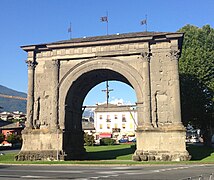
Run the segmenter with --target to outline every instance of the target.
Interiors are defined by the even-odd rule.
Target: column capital
[[[150,56],[151,58],[152,53],[148,52],[142,52],[141,55],[143,60],[149,62],[150,60]]]
[[[52,65],[58,67],[59,65],[59,60],[57,59],[52,59]]]
[[[171,50],[167,56],[170,56],[171,60],[178,60],[180,56],[180,50],[179,49],[177,50]]]
[[[28,69],[34,69],[38,63],[34,61],[30,60],[26,60],[25,62],[27,63]]]

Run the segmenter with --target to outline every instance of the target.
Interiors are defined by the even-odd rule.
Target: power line
[[[27,98],[16,96],[8,95],[0,94],[0,97],[7,98],[15,99],[22,100],[27,100]]]

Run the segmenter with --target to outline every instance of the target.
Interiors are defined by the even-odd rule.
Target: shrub
[[[114,139],[108,138],[103,138],[101,139],[100,140],[100,145],[114,145],[116,141]]]
[[[8,142],[13,144],[16,143],[22,143],[22,139],[20,135],[19,135],[12,134],[8,135],[6,139],[7,141]]]
[[[1,144],[4,140],[4,134],[0,134],[0,142]]]
[[[93,146],[95,142],[94,137],[93,135],[88,135],[90,134],[86,133],[84,135],[84,145],[89,146]]]
[[[136,143],[132,144],[130,147],[132,148],[130,149],[136,150],[137,148],[136,147]]]

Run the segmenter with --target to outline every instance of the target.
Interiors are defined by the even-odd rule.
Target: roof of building
[[[11,129],[24,128],[24,125],[17,122],[13,123],[12,123],[1,126],[0,129]]]
[[[82,122],[82,126],[83,130],[95,130],[94,123],[92,122]]]
[[[108,42],[111,40],[123,40],[127,39],[132,40],[136,40],[136,38],[144,38],[142,39],[146,41],[151,40],[157,38],[174,38],[183,37],[183,33],[178,32],[174,33],[170,32],[136,32],[132,33],[128,33],[118,34],[120,33],[110,35],[100,36],[86,37],[80,38],[76,38],[54,42],[49,43],[37,44],[31,45],[21,46],[25,51],[31,50],[37,47],[38,48],[45,48],[49,47],[53,48],[57,46],[58,47],[60,46],[58,45],[70,44],[70,46],[75,46],[75,44],[80,44],[89,42],[108,41]]]
[[[12,122],[4,121],[5,120],[0,120],[0,128],[9,124],[12,124]]]
[[[137,32],[133,33],[130,33],[116,34],[100,36],[86,37],[80,38],[76,38],[68,40],[59,41],[51,43],[49,44],[59,44],[71,42],[75,43],[78,42],[89,42],[93,41],[108,40],[120,39],[131,38],[141,37],[156,36],[170,34],[167,32]]]
[[[111,104],[109,103],[108,105],[106,104],[97,105],[96,110],[95,108],[95,112],[125,112],[136,111],[136,110],[132,108],[137,105],[121,105]]]

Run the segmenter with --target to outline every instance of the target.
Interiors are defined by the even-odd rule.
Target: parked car
[[[127,138],[123,138],[119,140],[119,143],[124,143],[128,142],[128,139]]]
[[[198,138],[193,136],[190,140],[191,143],[196,143],[200,142]]]
[[[136,138],[132,139],[131,143],[132,142],[136,142]]]
[[[133,142],[134,138],[136,141],[136,137],[134,136],[129,136],[128,139],[129,142]]]

